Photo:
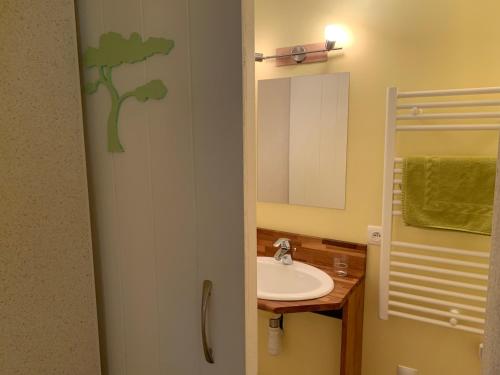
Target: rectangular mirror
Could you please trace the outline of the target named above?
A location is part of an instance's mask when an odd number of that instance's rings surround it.
[[[349,73],[337,73],[333,74],[305,76],[258,81],[258,104],[257,125],[258,201],[330,208],[345,209],[346,162],[349,84]]]

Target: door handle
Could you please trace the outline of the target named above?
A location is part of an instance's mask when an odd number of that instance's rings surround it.
[[[202,299],[201,316],[202,341],[205,360],[209,363],[214,364],[213,351],[208,342],[207,326],[208,314],[208,305],[209,299],[211,295],[212,289],[212,285],[213,287],[212,281],[208,280],[204,280],[203,285]]]

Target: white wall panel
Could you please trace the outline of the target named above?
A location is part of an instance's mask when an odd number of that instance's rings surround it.
[[[320,150],[318,146],[321,138],[321,131],[324,124],[321,121],[321,112],[323,104],[323,76],[303,76],[292,78],[291,83],[290,106],[290,132],[289,155],[290,160],[289,169],[290,204],[314,205],[319,189],[318,184],[320,180]]]
[[[257,177],[258,189],[258,200],[262,201],[289,204],[289,160],[290,114],[290,78],[282,78],[284,79],[263,80],[259,82],[258,99],[258,113],[257,124],[258,148],[257,163],[258,173]]]
[[[346,162],[348,106],[349,73],[331,75],[292,77],[291,82],[290,107],[289,190],[291,204],[341,209],[345,207],[345,184]]]

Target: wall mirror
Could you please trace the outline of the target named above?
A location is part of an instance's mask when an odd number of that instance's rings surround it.
[[[277,79],[260,80],[258,84],[257,142],[258,184],[258,201],[269,202],[340,209],[345,209],[346,160],[348,113],[349,73],[336,73],[334,74],[316,75]]]

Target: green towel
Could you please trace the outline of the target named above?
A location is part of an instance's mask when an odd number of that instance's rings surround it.
[[[409,157],[404,160],[402,185],[403,197],[403,217],[406,224],[412,226],[445,229],[491,235],[491,230],[496,171],[496,159],[479,157],[432,157]]]

